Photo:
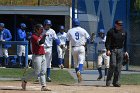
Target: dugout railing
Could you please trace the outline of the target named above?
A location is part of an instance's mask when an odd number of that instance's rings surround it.
[[[18,45],[25,45],[25,67],[28,67],[28,41],[0,41],[0,44],[5,44]],[[16,48],[15,47],[15,49],[16,49]]]

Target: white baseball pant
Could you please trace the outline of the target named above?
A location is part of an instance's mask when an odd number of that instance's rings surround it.
[[[8,49],[6,48],[2,48],[2,46],[0,46],[0,57],[1,57],[5,56],[3,57],[8,58],[9,57],[8,53]]]
[[[65,51],[66,49],[64,44],[64,48],[63,49],[59,46],[57,46],[58,58],[60,58],[64,59]]]
[[[25,45],[17,45],[17,55],[20,56],[25,56]]]
[[[76,47],[72,47],[72,53],[74,61],[74,67],[77,68],[79,67],[79,64],[83,64],[85,61],[85,47],[83,46],[80,46]]]
[[[98,53],[98,68],[101,67],[102,67],[102,63],[104,60],[105,68],[109,68],[109,65],[110,57],[106,55],[106,52],[102,53]]]
[[[52,55],[52,47],[47,47],[46,49],[45,47],[45,51],[46,55],[45,53],[46,60],[46,64],[47,68],[51,68]]]

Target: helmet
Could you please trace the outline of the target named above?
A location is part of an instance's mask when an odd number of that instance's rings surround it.
[[[21,23],[20,25],[22,28],[26,28],[26,24],[25,23]]]
[[[46,19],[44,22],[44,25],[48,24],[46,25],[52,25],[52,24],[51,20]]]
[[[104,29],[100,29],[99,32],[100,33],[105,33],[105,30]]]
[[[4,23],[0,23],[0,27],[4,27]]]
[[[65,28],[62,24],[59,29],[62,30],[66,29]]]
[[[105,37],[105,30],[104,29],[100,29],[98,34],[99,34],[100,37],[103,38]]]
[[[73,21],[73,25],[75,26],[79,26],[80,25],[80,21],[76,18],[74,18]]]

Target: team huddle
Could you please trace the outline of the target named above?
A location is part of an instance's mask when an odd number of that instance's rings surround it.
[[[80,23],[79,19],[76,18],[72,20],[73,22],[73,27],[66,32],[68,33],[65,32],[65,28],[62,24],[59,28],[59,33],[55,34],[57,33],[51,28],[52,24],[51,20],[46,19],[43,24],[36,24],[34,27],[34,33],[31,34],[29,38],[32,56],[32,60],[34,72],[30,73],[22,78],[22,85],[21,85],[23,90],[26,90],[27,81],[36,76],[38,80],[39,80],[42,87],[41,86],[41,91],[49,91],[51,90],[46,87],[46,81],[51,82],[51,77],[50,79],[51,72],[52,50],[53,42],[54,40],[57,46],[58,60],[58,65],[62,70],[64,67],[64,58],[66,49],[69,49],[69,43],[71,43],[71,49],[72,47],[71,53],[73,57],[75,71],[76,71],[77,78],[79,83],[82,81],[82,76],[81,72],[83,68],[83,65],[85,61],[85,45],[87,44],[91,44],[91,41],[96,45],[97,49],[98,58],[97,63],[97,67],[99,74],[99,78],[98,76],[97,80],[101,80],[103,78],[102,67],[103,63],[105,66],[105,70],[104,79],[106,82],[106,86],[110,86],[111,84],[112,78],[113,76],[113,81],[112,83],[114,87],[119,87],[121,86],[120,81],[120,76],[123,59],[124,56],[128,56],[128,54],[126,51],[126,41],[127,35],[125,31],[124,31],[122,27],[123,23],[121,20],[116,20],[115,23],[115,27],[111,28],[107,33],[107,35],[104,34],[106,34],[104,29],[100,29],[98,32],[97,37],[93,40],[91,40],[90,35],[88,33],[84,28],[80,27]],[[25,59],[25,46],[23,45],[18,45],[18,58],[20,66],[25,65],[22,59]],[[26,26],[23,22],[20,29],[18,29],[18,34],[17,38],[21,41],[25,41],[26,36],[25,31]],[[4,38],[2,35],[4,31],[2,29],[1,31],[1,27],[3,27],[3,24],[0,24],[0,39],[3,42]],[[5,50],[1,50],[4,49],[0,43],[0,51],[7,51]],[[8,56],[6,56],[7,52],[3,52],[5,53],[5,61]],[[0,52],[0,56],[2,56],[2,52]],[[5,33],[6,33],[10,32],[6,30]],[[9,35],[10,39],[12,38],[11,35]]]

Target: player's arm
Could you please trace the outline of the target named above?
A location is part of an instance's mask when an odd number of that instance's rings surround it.
[[[55,31],[53,31],[54,33],[53,34],[54,40],[56,43],[56,45],[60,45],[60,41],[57,36],[55,32]]]
[[[4,39],[6,40],[4,41],[10,41],[12,38],[12,36],[9,30],[6,31],[8,37]]]
[[[38,40],[38,43],[39,45],[44,44],[45,40],[45,39],[47,35],[43,35],[41,39]]]
[[[111,54],[110,50],[111,42],[111,31],[113,30],[109,30],[107,33],[107,35],[105,45],[107,51],[106,55],[107,53],[107,56],[110,56]]]
[[[25,36],[22,32],[20,28],[18,31],[18,34],[19,40],[23,40]]]

